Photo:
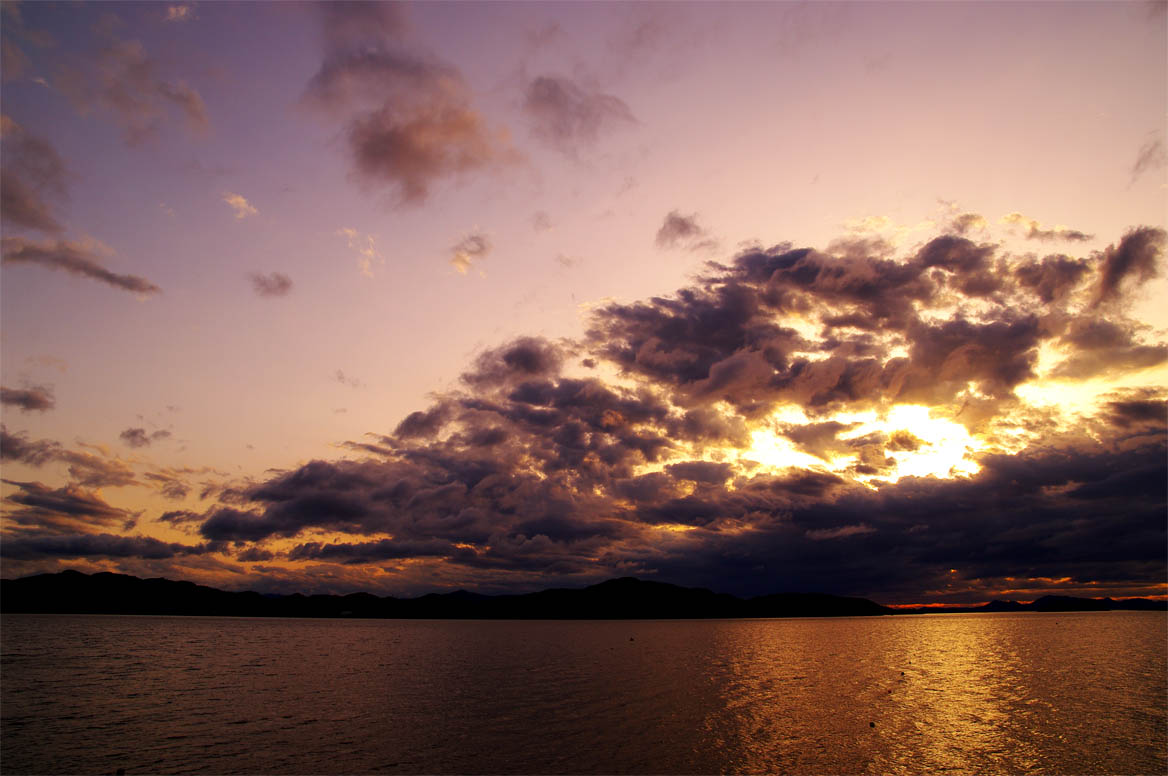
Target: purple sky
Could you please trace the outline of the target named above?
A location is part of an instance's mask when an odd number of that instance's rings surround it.
[[[1032,598],[1042,594],[1165,595],[1165,443],[1168,329],[1162,259],[1168,218],[1168,15],[1165,3],[385,3],[2,3],[2,286],[3,474],[0,550],[5,578],[70,567],[182,578],[234,589],[417,592],[465,587],[487,592],[581,585],[625,574],[740,593],[811,590],[870,596],[885,603]]]

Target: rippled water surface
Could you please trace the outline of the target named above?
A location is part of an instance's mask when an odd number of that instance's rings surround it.
[[[2,617],[0,771],[15,773],[274,773],[710,773],[737,772],[834,773],[1167,773],[1168,634],[1164,613],[1109,612],[1072,614],[991,614],[788,620],[543,622],[397,621],[22,615]]]

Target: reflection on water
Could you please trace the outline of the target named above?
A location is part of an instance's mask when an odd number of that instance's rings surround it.
[[[1112,612],[1081,614],[999,614],[763,621],[528,622],[343,621],[8,615],[3,618],[0,686],[4,772],[331,773],[375,772],[704,773],[1162,773],[1168,771],[1165,614]]]

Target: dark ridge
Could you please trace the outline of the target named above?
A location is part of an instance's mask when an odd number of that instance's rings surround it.
[[[89,575],[72,570],[11,580],[0,580],[0,611],[7,613],[77,613],[334,618],[338,617],[444,619],[675,619],[863,616],[949,612],[1052,612],[1121,610],[1168,611],[1168,602],[1143,599],[1116,600],[1047,596],[1027,605],[1012,601],[994,601],[981,607],[890,609],[866,599],[811,593],[781,593],[742,599],[727,594],[628,577],[610,580],[581,589],[551,589],[528,594],[484,595],[461,590],[406,599],[359,593],[344,595],[263,595],[256,592],[230,592],[191,583],[158,578],[146,579],[105,572]]]
[[[706,590],[632,578],[613,579],[581,589],[552,589],[521,595],[482,595],[462,590],[405,599],[361,593],[345,595],[264,595],[254,592],[228,592],[192,583],[107,573],[88,575],[73,570],[0,582],[0,610],[6,613],[72,613],[249,616],[467,619],[668,619],[882,615],[891,611],[868,600],[820,594],[782,594],[743,599]]]

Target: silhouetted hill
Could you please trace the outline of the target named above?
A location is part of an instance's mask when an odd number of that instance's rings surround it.
[[[780,594],[744,599],[705,590],[631,578],[613,579],[581,589],[551,589],[530,594],[489,596],[462,591],[403,599],[361,593],[346,595],[263,595],[253,592],[229,592],[190,583],[106,573],[87,575],[74,570],[0,582],[0,610],[10,612],[323,617],[505,619],[625,619],[844,616],[888,614],[888,609],[865,599],[816,594]]]
[[[890,609],[866,599],[807,593],[782,593],[743,599],[706,590],[632,578],[614,579],[580,589],[552,589],[520,595],[483,595],[462,590],[404,599],[361,593],[345,595],[264,595],[254,592],[229,592],[192,583],[159,578],[147,579],[104,572],[91,575],[71,571],[0,581],[0,611],[7,612],[322,617],[453,619],[674,619],[862,616],[935,612],[939,609]],[[1119,600],[1047,596],[1027,605],[1013,601],[995,601],[980,607],[943,609],[947,612],[1168,610],[1168,603],[1143,599]]]

